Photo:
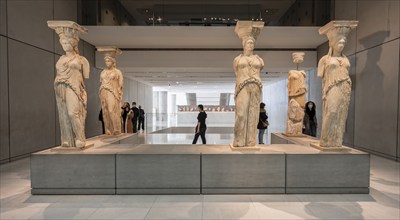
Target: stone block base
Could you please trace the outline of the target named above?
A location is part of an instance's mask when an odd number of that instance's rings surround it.
[[[255,146],[247,147],[248,146],[244,147],[234,147],[233,144],[228,145],[230,146],[231,150],[235,151],[239,151],[254,150],[260,150],[260,147]]]
[[[329,152],[348,152],[352,150],[351,148],[346,147],[342,146],[344,147],[324,147],[320,146],[319,142],[314,142],[316,143],[311,143],[310,146],[322,151]]]

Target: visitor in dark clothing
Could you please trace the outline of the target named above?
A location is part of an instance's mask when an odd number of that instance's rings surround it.
[[[132,108],[131,108],[133,112],[132,125],[133,123],[133,133],[136,133],[137,131],[137,124],[139,116],[139,110],[136,106],[136,102],[132,102]]]
[[[98,118],[98,120],[101,121],[102,125],[102,134],[105,134],[105,127],[103,117],[102,110],[101,108]]]
[[[198,107],[199,112],[198,117],[197,116],[198,121],[197,125],[195,129],[195,136],[193,141],[192,144],[196,144],[199,136],[201,136],[202,142],[202,144],[206,144],[206,140],[205,136],[206,128],[207,130],[206,121],[207,115],[204,109],[203,105],[199,104]]]
[[[145,113],[143,109],[142,109],[140,105],[139,106],[139,113],[138,120],[139,124],[138,122],[138,126],[137,130],[140,131],[141,127],[144,132],[144,125],[145,117]]]
[[[308,102],[307,102],[305,106],[306,108],[304,117],[303,122],[303,133],[311,136],[316,137],[317,133],[317,127],[318,127],[316,115],[316,107],[314,102],[310,101]]]

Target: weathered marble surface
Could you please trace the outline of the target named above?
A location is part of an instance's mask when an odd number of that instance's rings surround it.
[[[287,117],[288,117],[287,120],[286,135],[295,136],[303,136],[302,131],[304,114],[304,110],[295,99],[290,99]]]
[[[264,26],[264,22],[242,21],[238,21],[235,30],[235,32],[242,41],[244,52],[234,59],[233,66],[236,76],[235,99],[235,117],[234,136],[233,147],[237,147],[256,146],[256,138],[257,126],[259,118],[259,110],[262,88],[262,82],[260,78],[260,72],[264,66],[264,62],[262,58],[253,53],[256,40],[261,30]]]
[[[121,126],[122,122],[121,113],[121,109],[120,107],[123,94],[123,75],[121,71],[116,67],[116,58],[121,52],[118,48],[112,47],[98,47],[97,50],[103,54],[106,67],[101,73],[100,78],[100,85],[99,94],[101,102],[102,108],[103,119],[105,128],[105,133],[108,135],[117,135],[121,133]]]
[[[287,119],[286,134],[292,136],[302,136],[302,131],[304,114],[306,98],[306,75],[305,71],[299,70],[290,70],[288,76],[288,99],[289,101]],[[298,65],[303,62],[305,53],[301,52],[296,52],[292,54],[293,62]]]
[[[48,26],[52,29],[54,29],[59,36],[61,45],[66,54],[60,57],[56,65],[57,74],[55,78],[54,85],[60,124],[61,138],[61,145],[64,147],[77,147],[82,148],[86,146],[85,127],[87,96],[85,88],[84,79],[88,79],[89,77],[90,68],[88,60],[84,57],[79,55],[78,45],[79,39],[79,35],[87,32],[87,29],[71,21],[48,21]]]
[[[347,41],[347,37],[351,30],[355,28],[358,24],[358,21],[332,21],[319,29],[319,34],[326,34],[329,40],[329,50],[328,54],[321,58],[318,65],[318,75],[322,80],[322,89],[323,109],[321,133],[320,143],[320,147],[325,148],[333,147],[339,149],[342,145],[350,99],[352,83],[348,72],[350,67],[350,63],[346,56],[342,52]]]
[[[293,63],[298,64],[302,63],[304,60],[305,53],[303,52],[296,52],[292,53],[292,55]]]

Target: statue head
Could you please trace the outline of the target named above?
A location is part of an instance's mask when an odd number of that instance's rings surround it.
[[[115,58],[114,58],[110,56],[105,56],[104,59],[106,66],[108,69],[115,68],[116,64],[116,62]]]
[[[319,31],[320,35],[325,34],[329,41],[330,54],[334,51],[341,53],[342,52],[347,41],[347,37],[351,30],[357,27],[358,25],[358,21],[332,21],[327,24],[319,29]]]
[[[293,54],[292,52],[292,57],[293,63],[299,64],[303,62],[305,54],[304,52],[294,52]]]
[[[249,45],[249,50],[251,46],[248,44],[252,44],[252,51],[254,48],[255,42],[264,26],[264,22],[258,21],[238,21],[236,24],[235,31],[236,35],[241,39],[242,39],[242,45],[245,50],[246,50],[246,46]],[[252,43],[248,43],[251,39]]]
[[[62,47],[65,52],[70,52],[74,51],[75,53],[79,53],[78,49],[78,45],[79,39],[80,34],[87,33],[87,29],[83,27],[72,21],[47,21],[48,25],[50,28],[55,30],[55,31],[59,36]]]
[[[242,43],[243,47],[245,51],[253,51],[255,46],[255,39],[253,37],[249,36],[250,37],[243,38]]]
[[[115,47],[112,47],[108,46],[106,47],[97,47],[97,51],[101,52],[104,56],[104,60],[107,68],[109,69],[117,67],[116,66],[116,57],[122,53],[121,50]]]

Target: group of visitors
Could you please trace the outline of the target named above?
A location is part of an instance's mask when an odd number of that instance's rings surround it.
[[[123,123],[124,133],[135,133],[140,132],[141,128],[144,132],[145,111],[144,113],[144,110],[140,107],[142,106],[136,107],[136,102],[132,102],[132,109],[130,106],[128,102],[125,102],[122,107],[122,115]]]
[[[306,107],[303,122],[303,133],[311,136],[316,137],[317,124],[316,113],[316,107],[314,102],[310,101],[306,103]],[[200,135],[203,144],[206,144],[206,140],[205,136],[206,128],[207,130],[206,121],[207,115],[204,109],[203,105],[199,104],[198,109],[199,113],[197,118],[198,122],[195,129],[195,136],[192,144],[196,144]],[[269,125],[267,113],[265,107],[265,103],[260,103],[259,121],[257,125],[257,129],[259,130],[258,136],[259,144],[264,144],[263,140],[263,136],[265,132]]]
[[[121,121],[122,127],[121,132],[124,133],[136,133],[141,131],[139,130],[146,130],[144,129],[145,117],[145,111],[141,108],[140,104],[137,108],[136,106],[136,102],[132,102],[132,108],[128,102],[124,102],[121,108]],[[102,123],[103,133],[104,135],[105,132],[102,111],[100,109],[99,119]]]

